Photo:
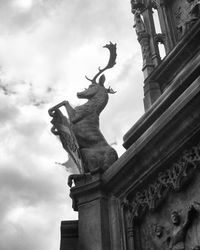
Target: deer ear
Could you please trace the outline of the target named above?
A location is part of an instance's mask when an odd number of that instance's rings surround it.
[[[107,89],[106,88],[107,93],[111,94],[115,94],[117,92],[115,91],[110,87]]]
[[[104,86],[104,83],[106,79],[104,74],[100,76],[102,77],[99,78],[99,85]]]

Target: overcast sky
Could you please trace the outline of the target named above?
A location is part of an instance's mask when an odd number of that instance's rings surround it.
[[[111,96],[108,104],[100,118],[101,130],[109,143],[118,143],[114,145],[120,156],[124,151],[122,146],[122,137],[143,113],[143,89],[142,62],[140,50],[133,27],[133,17],[129,0],[5,0],[0,0],[0,64],[1,68],[0,75],[0,165],[0,214],[1,218],[0,231],[0,250],[54,250],[59,249],[60,239],[60,220],[77,219],[77,214],[72,211],[67,184],[67,178],[69,174],[59,163],[67,162],[67,155],[57,138],[50,131],[50,118],[47,112],[49,108],[66,99],[75,106],[81,103],[76,96],[76,92],[83,90],[89,83],[84,76],[92,77],[96,74],[98,66],[105,66],[108,60],[108,51],[101,47],[110,41],[117,44],[117,63],[113,69],[105,73],[107,87],[111,86],[117,93]]]

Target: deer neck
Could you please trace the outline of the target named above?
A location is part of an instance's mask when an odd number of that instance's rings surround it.
[[[92,113],[94,112],[98,114],[100,114],[102,110],[103,110],[106,105],[108,101],[108,94],[106,92],[100,91],[102,92],[99,92],[94,96],[90,99],[89,99],[87,103],[84,104],[86,105],[91,109]]]

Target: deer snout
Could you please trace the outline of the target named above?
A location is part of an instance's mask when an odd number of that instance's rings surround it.
[[[83,98],[84,96],[84,92],[86,91],[81,91],[83,92],[78,92],[77,95],[78,98]]]

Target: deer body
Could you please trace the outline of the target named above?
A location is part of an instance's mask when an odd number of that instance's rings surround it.
[[[84,104],[74,108],[66,101],[62,102],[49,110],[49,115],[53,117],[52,122],[53,126],[51,130],[53,134],[58,135],[65,150],[73,156],[73,153],[77,150],[81,155],[84,171],[85,173],[90,172],[95,172],[98,170],[105,170],[116,161],[118,157],[116,152],[107,142],[99,129],[99,115],[106,105],[108,101],[108,93],[112,94],[115,93],[110,87],[107,90],[104,85],[105,79],[103,72],[108,69],[113,67],[115,65],[116,53],[116,44],[111,43],[104,46],[106,48],[110,50],[110,57],[107,66],[102,69],[99,68],[99,71],[92,80],[86,77],[91,83],[88,88],[81,92],[77,93],[78,98],[83,98],[89,100]],[[76,139],[78,146],[69,135],[69,127],[68,120],[59,109],[59,108],[64,105],[69,116],[70,126]],[[76,160],[76,157],[73,158],[76,164],[79,165]]]
[[[113,148],[109,145],[102,134],[99,129],[99,115],[106,105],[108,101],[108,94],[104,86],[92,84],[84,91],[77,94],[78,98],[85,98],[89,100],[86,103],[73,109],[70,104],[66,102],[65,106],[69,115],[70,120],[72,125],[72,129],[77,139],[83,160],[84,164],[85,172],[91,172],[100,169],[104,170],[110,166],[113,162],[117,160],[117,154]]]

